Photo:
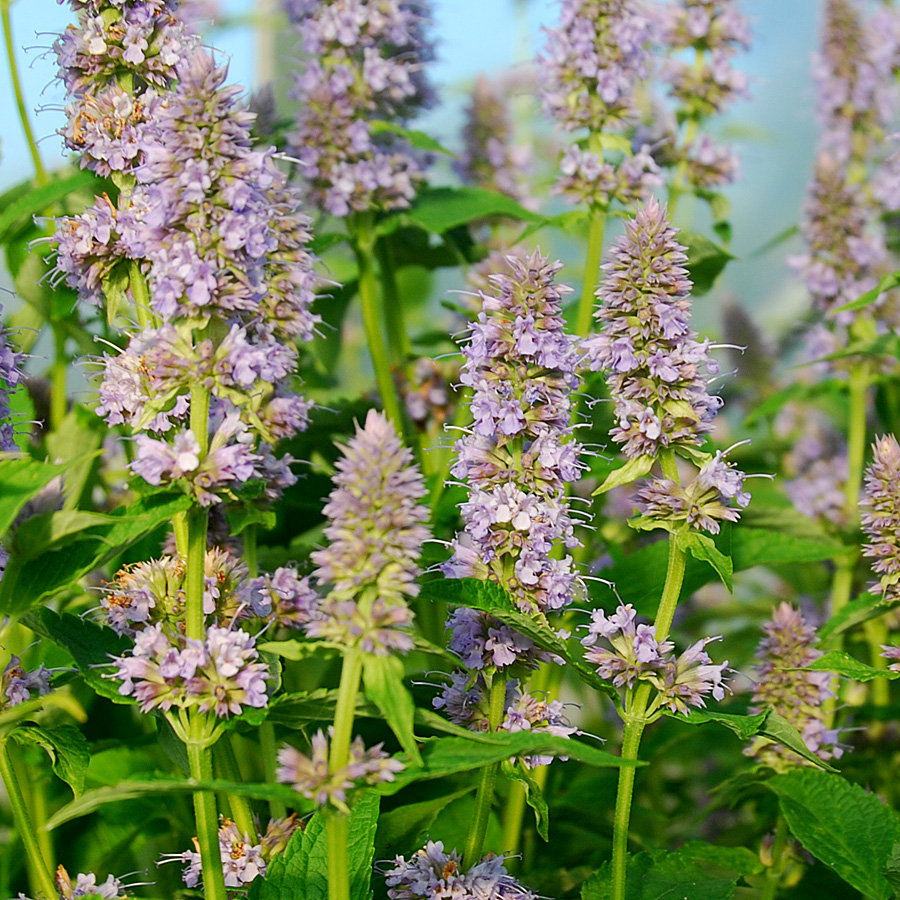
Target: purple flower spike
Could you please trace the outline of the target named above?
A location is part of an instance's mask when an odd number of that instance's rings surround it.
[[[118,879],[111,875],[102,883],[98,883],[97,878],[93,873],[85,874],[81,873],[77,875],[74,882],[64,867],[60,865],[57,869],[54,879],[58,893],[59,900],[75,900],[80,897],[86,900],[123,900],[134,895],[126,893],[126,886]],[[29,900],[21,892],[18,900]],[[42,893],[41,900],[49,900]]]
[[[610,432],[614,441],[622,444],[626,457],[656,456],[661,449],[679,444],[696,445],[712,428],[712,422],[723,402],[718,396],[709,394],[705,375],[718,370],[708,353],[708,341],[700,342],[690,327],[690,292],[692,285],[684,265],[687,260],[684,246],[676,240],[677,230],[668,223],[666,208],[653,199],[633,219],[626,222],[626,234],[613,245],[597,295],[601,304],[594,315],[601,324],[601,332],[582,343],[591,370],[607,372],[607,382],[615,404],[616,427]]]
[[[900,445],[894,435],[887,435],[878,439],[874,445],[874,460],[866,470],[864,495],[861,504],[863,529],[870,542],[863,547],[864,555],[873,559],[872,568],[879,580],[869,588],[875,593],[880,593],[892,601],[900,598],[900,536],[896,527],[897,517],[900,512]]]
[[[390,900],[432,900],[439,897],[467,899],[484,897],[493,900],[538,900],[538,895],[523,886],[505,870],[503,856],[488,854],[467,871],[463,869],[461,855],[455,850],[445,853],[443,843],[429,841],[423,849],[416,852],[408,861],[400,855],[395,858],[393,867],[384,872]]]
[[[760,661],[751,712],[758,713],[769,707],[788,720],[800,733],[810,750],[823,760],[840,758],[843,752],[837,731],[826,727],[825,702],[835,696],[835,676],[827,672],[803,671],[823,654],[814,647],[818,640],[816,628],[807,621],[800,612],[784,601],[774,610],[771,620],[763,625],[764,636],[756,653]],[[759,738],[744,750],[746,754],[781,772],[810,763],[782,745]]]

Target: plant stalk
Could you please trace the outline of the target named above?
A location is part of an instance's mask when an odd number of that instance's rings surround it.
[[[396,276],[396,270],[393,253],[388,242],[382,237],[374,244],[379,266],[389,348],[395,366],[404,366],[412,352],[412,348],[405,322],[405,317]]]
[[[227,900],[227,896],[222,866],[218,833],[218,818],[214,794],[207,791],[195,791],[193,795],[198,844],[200,849],[203,879],[204,893],[206,900]],[[188,740],[187,747],[191,778],[200,781],[207,781],[213,778],[212,749],[203,741]]]
[[[779,814],[776,827],[775,838],[772,850],[772,866],[768,867],[765,874],[765,882],[759,900],[776,900],[779,886],[784,867],[784,851],[787,845],[789,835],[787,826],[783,815]]]
[[[2,23],[6,51],[9,64],[10,76],[20,121],[35,171],[35,182],[41,186],[49,183],[49,176],[42,163],[35,138],[31,127],[15,55],[15,43],[13,39],[10,6],[10,0],[0,0],[0,19]]]
[[[46,859],[41,852],[33,825],[30,819],[20,785],[13,768],[7,746],[7,738],[0,738],[0,774],[9,799],[15,828],[22,842],[28,864],[29,883],[33,892],[37,895],[44,895],[49,898],[59,896]]]
[[[218,741],[213,751],[215,766],[224,780],[239,784],[244,781],[239,768],[233,745],[234,736],[233,732],[224,739]],[[249,800],[241,795],[226,794],[232,817],[241,835],[249,836],[252,844],[258,843],[257,837],[257,830]]]
[[[476,795],[475,809],[464,854],[464,864],[468,867],[476,865],[481,859],[492,805],[494,784],[500,768],[499,762],[481,768],[480,780]],[[491,732],[497,731],[504,718],[507,678],[505,671],[497,670],[492,677],[489,704],[489,723]]]
[[[599,276],[599,271],[602,255],[606,218],[606,213],[604,209],[594,206],[591,210],[590,217],[586,265],[582,290],[577,312],[575,332],[579,337],[585,337],[591,332],[591,324],[595,303],[595,293]]]
[[[359,269],[359,292],[365,333],[385,414],[393,421],[398,430],[403,426],[399,397],[394,383],[384,335],[374,262],[375,239],[373,234],[371,214],[359,214],[352,222],[350,229],[353,247]]]
[[[274,726],[269,722],[263,722],[259,727],[260,750],[266,783],[276,783],[276,746]],[[270,817],[279,818],[286,815],[286,807],[279,801],[272,799],[269,803]]]

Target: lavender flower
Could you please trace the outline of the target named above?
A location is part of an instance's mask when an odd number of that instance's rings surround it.
[[[803,671],[823,654],[814,647],[818,640],[816,630],[798,611],[784,601],[773,612],[772,619],[763,625],[764,637],[760,643],[757,654],[761,661],[757,674],[758,681],[753,694],[752,714],[770,708],[790,722],[798,731],[811,751],[824,760],[841,757],[843,750],[838,742],[838,731],[826,728],[824,703],[834,696],[834,675],[826,672]],[[763,763],[779,771],[809,763],[791,750],[758,737],[745,751],[746,755],[755,756]]]
[[[471,341],[462,349],[466,359],[459,380],[475,390],[470,404],[474,421],[469,431],[456,443],[457,458],[451,469],[453,476],[469,481],[471,494],[462,509],[466,530],[453,541],[453,557],[442,567],[446,575],[491,578],[507,588],[523,611],[539,613],[566,607],[580,587],[569,555],[557,560],[550,555],[555,545],[578,546],[565,498],[565,485],[577,479],[582,468],[578,458],[580,446],[571,439],[571,392],[579,386],[574,340],[566,334],[559,306],[568,289],[554,285],[554,276],[562,267],[535,253],[524,261],[508,257],[511,274],[492,277],[497,296],[482,294],[483,309],[471,330]]]
[[[584,658],[597,666],[597,673],[617,687],[633,690],[638,681],[647,681],[658,692],[647,708],[649,718],[665,707],[673,712],[688,714],[691,706],[704,708],[706,695],[718,700],[723,700],[726,688],[724,679],[728,663],[713,664],[705,649],[706,645],[719,637],[706,638],[697,642],[676,658],[673,653],[674,645],[670,640],[657,641],[656,626],[636,623],[636,614],[632,605],[620,605],[609,618],[603,610],[593,610],[587,636],[582,639],[582,644],[589,648]],[[602,638],[609,648],[598,643]]]
[[[9,398],[11,393],[19,387],[22,381],[21,365],[24,357],[9,341],[6,330],[0,329],[0,452],[16,452],[18,448],[15,442],[15,435]]]
[[[33,671],[29,672],[22,667],[20,657],[13,654],[0,679],[0,708],[11,708],[32,699],[32,695],[43,696],[50,692],[50,673],[43,664]]]
[[[458,656],[466,668],[478,670],[487,668],[500,669],[518,666],[528,669],[536,667],[539,662],[548,661],[551,657],[546,653],[537,649],[532,640],[484,612],[459,606],[451,612],[446,626],[451,632],[448,648]]]
[[[411,650],[411,638],[405,632],[413,618],[404,598],[416,596],[419,589],[415,579],[420,571],[416,563],[423,542],[428,538],[427,510],[419,501],[427,494],[421,474],[386,416],[370,409],[365,424],[342,449],[344,457],[338,461],[335,486],[323,511],[330,521],[324,530],[330,545],[310,555],[317,568],[313,574],[321,585],[331,585],[330,592],[307,630],[310,636],[365,646],[367,652],[385,653],[392,649]]]
[[[715,374],[719,368],[709,356],[709,341],[700,342],[690,327],[690,292],[692,285],[682,264],[687,260],[685,249],[676,239],[677,230],[668,223],[665,207],[652,199],[633,219],[626,222],[626,233],[611,248],[609,261],[602,266],[605,277],[596,293],[602,304],[594,315],[601,322],[601,331],[582,343],[590,370],[606,372],[609,389],[615,403],[616,426],[611,433],[613,440],[622,444],[625,455],[631,459],[644,455],[655,456],[665,447],[697,444],[708,431],[723,401],[708,392],[703,370]]]
[[[122,882],[111,875],[103,882],[98,884],[95,874],[78,874],[74,883],[65,868],[60,865],[57,870],[55,880],[59,900],[76,900],[76,898],[97,898],[97,900],[120,900],[133,895],[125,894],[126,887]],[[18,900],[29,900],[21,892]]]
[[[196,708],[201,713],[210,713],[219,718],[240,714],[244,707],[265,707],[269,701],[265,686],[269,675],[267,666],[259,661],[252,636],[238,629],[209,626],[205,640],[186,638],[178,631],[168,634],[160,623],[138,631],[132,653],[112,660],[117,672],[111,676],[120,680],[119,694],[139,701],[142,711]]]
[[[336,217],[371,209],[394,209],[408,206],[424,176],[424,160],[401,135],[373,128],[373,121],[406,122],[431,101],[432,93],[422,65],[433,57],[424,30],[430,11],[425,0],[401,0],[376,7],[362,0],[311,2],[307,0],[287,0],[286,8],[301,37],[306,61],[296,83],[294,97],[300,102],[296,129],[290,138],[293,151],[303,164],[307,198]]]
[[[897,526],[900,509],[900,445],[892,434],[878,438],[873,447],[874,457],[872,464],[866,469],[864,495],[861,503],[862,513],[862,528],[869,540],[863,547],[863,554],[873,559],[872,568],[879,580],[869,588],[892,600],[900,599],[900,537]]]
[[[344,813],[350,813],[347,804],[347,792],[360,784],[372,785],[395,780],[396,774],[405,768],[404,764],[383,752],[380,744],[367,749],[359,736],[355,738],[350,747],[350,757],[347,764],[334,771],[330,768],[328,739],[320,729],[313,738],[311,745],[311,756],[307,756],[290,746],[283,747],[278,756],[279,767],[275,777],[281,782],[290,784],[294,789],[321,807],[330,804]]]
[[[395,858],[394,867],[384,872],[390,900],[432,900],[439,897],[467,899],[484,897],[493,900],[537,900],[537,895],[523,886],[505,870],[503,856],[488,854],[467,871],[463,871],[461,855],[455,850],[445,853],[443,843],[429,841],[423,849],[416,852],[408,861],[400,855]]]

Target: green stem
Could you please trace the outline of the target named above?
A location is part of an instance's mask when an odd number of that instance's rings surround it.
[[[0,738],[0,775],[7,793],[11,808],[14,825],[23,845],[28,862],[29,881],[35,895],[42,894],[49,898],[59,896],[55,884],[46,860],[42,854],[27,809],[23,796],[8,753],[6,738]]]
[[[20,120],[35,170],[35,180],[39,186],[49,183],[49,178],[41,160],[34,134],[31,127],[16,61],[15,46],[12,34],[10,7],[10,0],[0,0],[0,17],[3,26],[5,45],[10,71],[10,76]]]
[[[193,795],[198,844],[200,850],[205,900],[226,900],[227,896],[221,860],[218,833],[218,818],[214,794],[207,791],[196,791]],[[205,741],[188,740],[187,747],[191,777],[196,780],[211,780],[213,776],[212,751]]]
[[[54,341],[54,359],[51,372],[50,428],[54,431],[58,430],[67,412],[68,407],[67,386],[67,370],[68,362],[65,349],[66,343],[66,333],[62,323],[54,322],[52,326]]]
[[[224,780],[239,784],[244,781],[240,771],[232,743],[236,736],[232,733],[222,740],[218,741],[213,751],[216,768]],[[237,795],[227,794],[227,798],[232,818],[241,834],[249,836],[253,844],[257,843],[257,831],[251,807],[247,798]]]
[[[330,769],[333,773],[348,763],[356,703],[362,671],[362,653],[355,647],[345,651],[336,707],[329,762]],[[329,900],[350,900],[348,847],[349,839],[349,823],[347,814],[337,811],[328,811],[326,823],[326,834],[328,865]]]
[[[612,900],[625,900],[625,893],[627,873],[627,851],[631,809],[635,778],[635,766],[624,766],[619,769],[619,775],[614,820],[611,873]],[[625,716],[625,724],[621,757],[625,761],[637,761],[641,739],[646,722],[645,715],[652,687],[644,682],[635,690]]]
[[[150,300],[146,282],[141,272],[139,260],[131,260],[129,269],[130,286],[137,319],[141,328],[147,328],[152,322],[152,314],[150,308]]]
[[[376,241],[375,247],[379,265],[389,347],[395,365],[403,366],[411,355],[412,348],[405,322],[404,312],[398,286],[392,249],[384,237]]]
[[[657,641],[663,641],[668,635],[680,595],[686,564],[686,554],[677,547],[676,535],[670,533],[667,575],[655,621]],[[663,474],[678,483],[678,474],[673,450],[662,450],[659,458]]]
[[[759,900],[775,900],[784,867],[784,851],[787,845],[789,834],[787,826],[783,816],[779,814],[777,822],[775,838],[772,850],[772,865],[766,869],[765,882]]]
[[[185,586],[186,596],[185,625],[187,638],[205,639],[205,617],[203,611],[203,597],[205,585],[205,562],[207,549],[208,511],[204,508],[197,506],[189,510],[186,517],[187,531],[187,552]],[[209,390],[195,385],[191,393],[190,418],[191,431],[200,447],[199,455],[201,460],[207,455],[209,444],[208,430],[210,397]]]
[[[476,865],[481,859],[492,805],[494,784],[501,765],[496,763],[482,768],[476,796],[475,809],[464,854],[464,864],[468,867]],[[505,671],[497,670],[492,677],[489,704],[489,725],[492,732],[497,731],[504,718],[507,678]]]
[[[591,332],[591,322],[595,304],[595,293],[599,277],[599,270],[602,254],[606,217],[606,211],[599,207],[591,207],[586,263],[582,291],[578,306],[575,330],[576,336],[585,337]]]
[[[371,214],[360,214],[351,221],[350,229],[353,247],[359,269],[359,291],[364,327],[370,354],[385,414],[392,420],[399,431],[404,423],[401,416],[399,397],[394,383],[384,335],[374,263],[374,239]]]
[[[525,787],[520,781],[513,781],[510,786],[510,794],[504,807],[503,824],[503,852],[508,855],[506,864],[507,870],[516,871],[521,848],[524,820],[527,803]]]
[[[276,783],[275,775],[277,766],[275,733],[273,725],[269,722],[264,722],[259,728],[260,751],[262,758],[266,783]],[[272,799],[269,803],[270,817],[279,818],[286,815],[286,807],[279,801]]]
[[[259,573],[258,560],[258,532],[256,524],[250,524],[242,531],[243,545],[244,551],[243,556],[249,572],[249,577],[253,578],[257,577]]]

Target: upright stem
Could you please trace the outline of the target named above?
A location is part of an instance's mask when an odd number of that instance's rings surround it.
[[[22,842],[28,862],[29,884],[36,895],[41,894],[49,898],[59,896],[46,860],[41,852],[25,802],[7,750],[7,738],[0,738],[0,774],[9,799],[15,828]]]
[[[129,279],[137,320],[142,329],[151,325],[152,318],[149,295],[146,283],[142,274],[139,261],[133,259],[129,265]]]
[[[247,525],[241,534],[243,539],[244,559],[248,569],[249,577],[255,578],[259,575],[258,560],[258,545],[257,541],[258,533],[256,524]]]
[[[634,766],[619,768],[619,776],[614,824],[612,856],[612,900],[625,900],[628,835],[635,776]],[[667,575],[655,621],[657,641],[663,641],[668,635],[680,595],[685,569],[686,555],[677,547],[675,535],[670,535]],[[629,698],[624,716],[625,723],[621,756],[623,760],[637,761],[642,736],[646,723],[646,714],[651,692],[651,685],[642,682]],[[678,482],[678,474],[673,451],[665,449],[660,455],[660,462],[664,475]]]
[[[775,900],[783,871],[784,867],[784,851],[787,845],[789,834],[785,819],[779,814],[776,827],[775,838],[772,850],[772,865],[766,870],[764,886],[760,895],[760,900]]]
[[[508,855],[506,865],[509,870],[514,871],[521,848],[523,827],[527,801],[525,785],[518,781],[513,781],[510,786],[510,793],[503,812],[503,851]]]
[[[359,291],[365,332],[379,390],[385,412],[399,430],[402,426],[399,398],[394,383],[384,335],[374,263],[374,248],[375,244],[371,214],[359,214],[352,222],[350,228],[353,247],[359,269]]]
[[[12,34],[10,7],[10,0],[0,0],[0,19],[2,23],[6,51],[10,72],[10,76],[20,120],[35,170],[35,180],[39,186],[49,183],[49,178],[41,160],[34,134],[31,127],[18,70],[15,53],[16,49]]]
[[[185,588],[186,592],[186,604],[185,621],[187,638],[205,639],[205,618],[203,610],[203,597],[205,586],[205,562],[207,546],[208,512],[203,507],[196,506],[187,512],[187,554]],[[196,387],[191,392],[190,415],[191,430],[200,448],[201,461],[208,451],[209,441],[208,432],[210,393],[206,388]]]
[[[345,653],[344,657],[336,707],[329,763],[332,772],[346,765],[349,759],[349,750],[351,742],[356,702],[362,670],[362,655],[358,648],[351,648]],[[349,900],[350,896],[348,851],[349,823],[347,815],[338,811],[329,811],[327,815],[326,830],[328,865],[329,900]]]
[[[602,254],[606,217],[606,211],[596,206],[591,208],[586,263],[582,292],[579,302],[576,321],[575,333],[580,337],[585,337],[590,333],[592,316],[595,303],[595,293],[599,275],[599,270]]]
[[[383,301],[389,346],[395,365],[404,365],[411,354],[412,348],[405,322],[404,312],[397,282],[393,253],[385,238],[380,238],[376,243],[376,250],[380,271]]]
[[[195,791],[193,795],[198,844],[200,849],[205,900],[226,900],[227,896],[224,879],[218,833],[218,818],[214,794],[207,791]],[[191,778],[200,781],[207,781],[213,778],[212,751],[203,741],[188,740],[187,747]]]
[[[492,805],[494,783],[500,767],[499,762],[482,768],[475,804],[475,809],[464,854],[464,864],[469,867],[476,865],[482,859],[483,847]],[[492,732],[497,731],[504,718],[507,680],[506,672],[497,669],[492,679],[489,703],[489,725]]]
[[[55,431],[59,428],[66,415],[68,407],[67,386],[67,372],[68,362],[65,351],[66,341],[66,333],[62,323],[54,322],[52,326],[54,341],[54,357],[51,372],[50,429]]]
[[[264,722],[259,727],[259,734],[260,748],[266,783],[276,783],[276,747],[274,727],[270,722]],[[272,799],[269,803],[269,810],[272,818],[278,818],[286,815],[286,806],[279,801]]]
[[[236,737],[233,733],[218,741],[213,751],[215,766],[223,779],[235,783],[241,783],[243,779],[237,761],[232,742]],[[239,831],[243,835],[249,836],[253,844],[257,844],[257,830],[250,804],[246,797],[228,794],[227,798],[232,817]]]

